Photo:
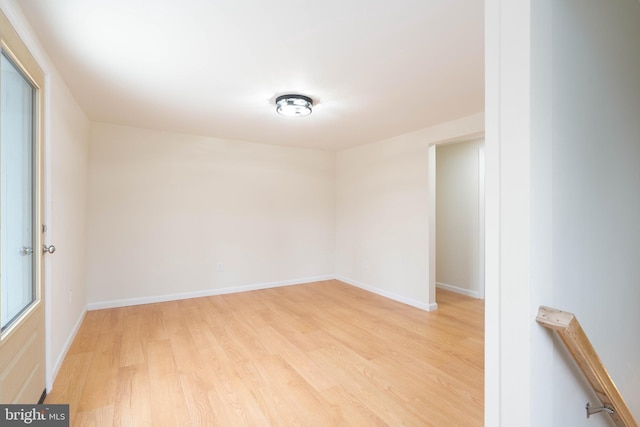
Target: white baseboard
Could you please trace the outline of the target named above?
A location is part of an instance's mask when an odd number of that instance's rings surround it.
[[[91,303],[86,306],[88,311],[103,309],[146,304],[179,300],[193,298],[204,297],[264,289],[330,280],[333,279],[333,275],[318,276],[306,278],[241,286],[182,293],[161,295],[136,298],[131,298]]]
[[[482,299],[479,292],[459,287],[439,282],[436,282],[436,287],[439,288],[467,296],[478,299]]]
[[[335,279],[356,287],[363,289],[368,291],[402,303],[427,311],[432,311],[437,310],[437,303],[430,304],[395,294],[354,280],[341,276],[335,276]]]
[[[89,311],[162,302],[235,293],[286,286],[330,280],[335,279],[396,301],[427,311],[433,311],[437,309],[437,304],[427,304],[423,302],[402,296],[368,285],[364,283],[341,276],[329,275],[318,276],[300,279],[290,280],[224,288],[174,294],[169,294],[136,298],[131,298],[91,303],[87,304],[86,310]]]
[[[82,312],[68,337],[64,344],[63,348],[58,357],[52,368],[52,372],[47,374],[47,393],[51,392],[53,385],[61,367],[64,360],[72,344],[75,339],[81,325],[85,317],[87,310],[86,306]]]

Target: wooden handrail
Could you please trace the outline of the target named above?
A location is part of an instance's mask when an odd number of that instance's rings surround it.
[[[555,330],[592,387],[603,406],[612,409],[614,413],[608,413],[618,427],[639,427],[622,396],[607,371],[574,314],[547,307],[540,305],[536,321],[545,327]]]

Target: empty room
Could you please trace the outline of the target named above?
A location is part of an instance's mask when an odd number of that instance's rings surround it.
[[[640,6],[638,0],[502,0],[305,2],[301,1],[0,0],[0,221],[0,415],[5,423],[46,416],[71,426],[483,426],[609,426],[640,406],[638,285],[637,230],[638,141]],[[630,409],[589,383],[561,339],[537,318],[541,305],[575,314]]]
[[[315,5],[292,2],[76,2],[28,1],[7,3],[5,14],[44,75],[43,223],[48,227],[39,237],[47,248],[42,257],[44,314],[43,355],[44,376],[37,382],[7,390],[2,401],[36,402],[46,388],[45,404],[68,404],[71,425],[483,425],[483,301],[460,294],[436,292],[429,273],[429,147],[444,141],[482,137],[484,125],[483,6],[467,0],[444,5],[411,2],[343,5],[339,1]],[[16,67],[24,61],[15,47],[5,55]]]

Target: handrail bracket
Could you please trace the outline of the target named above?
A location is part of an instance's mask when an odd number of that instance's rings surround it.
[[[591,408],[590,404],[588,401],[585,406],[587,418],[590,418],[591,415],[602,412],[605,412],[611,415],[615,413],[614,409],[610,407],[605,405],[605,406],[595,408]]]

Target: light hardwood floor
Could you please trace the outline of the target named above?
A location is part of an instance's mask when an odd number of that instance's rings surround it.
[[[63,364],[46,403],[69,403],[72,426],[335,426],[481,426],[483,422],[483,358],[484,302],[438,289],[438,311],[428,313],[336,281],[316,283],[225,295],[88,312]]]

